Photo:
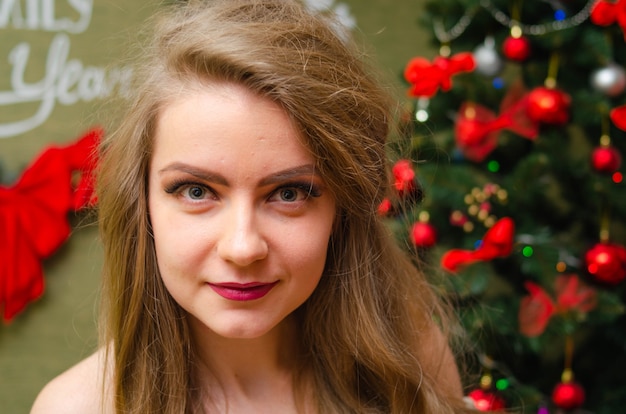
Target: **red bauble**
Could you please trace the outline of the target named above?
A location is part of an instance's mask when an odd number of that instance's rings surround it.
[[[401,160],[397,161],[392,168],[392,172],[394,177],[394,186],[400,197],[405,197],[411,194],[416,190],[415,177],[415,173],[413,169],[411,161],[402,158]]]
[[[570,96],[562,91],[554,88],[541,87],[537,87],[530,92],[528,98],[528,104],[527,111],[528,115],[533,121],[541,123],[560,125],[565,124],[569,119],[569,112],[571,100]]]
[[[563,383],[563,382],[557,384],[554,389],[552,395],[552,400],[555,405],[564,410],[571,410],[580,407],[584,403],[585,397],[585,392],[582,386],[577,383],[572,381],[572,382]]]
[[[505,39],[503,44],[502,49],[504,56],[511,60],[518,61],[524,61],[529,57],[531,49],[529,39],[523,36],[517,37],[510,36]]]
[[[393,211],[393,205],[390,199],[388,198],[384,198],[377,208],[377,212],[379,216],[386,216],[390,215]]]
[[[472,391],[467,396],[472,399],[477,410],[482,411],[497,411],[505,409],[506,405],[504,399],[499,395],[495,392],[491,390],[486,390],[479,388]]]
[[[431,247],[436,243],[437,239],[437,232],[435,228],[432,224],[425,222],[417,222],[412,225],[411,231],[411,240],[415,246],[420,247],[426,248]]]
[[[585,253],[585,261],[587,270],[592,277],[601,282],[615,285],[623,281],[626,276],[626,248],[620,245],[606,242],[607,243],[598,243]]]
[[[612,174],[620,168],[622,159],[620,152],[614,146],[601,146],[594,149],[591,156],[591,163],[594,170],[600,173]]]

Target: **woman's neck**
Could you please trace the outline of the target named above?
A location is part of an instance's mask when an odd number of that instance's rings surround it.
[[[212,403],[222,408],[227,407],[229,412],[245,412],[246,405],[256,406],[255,412],[265,412],[258,407],[276,407],[277,403],[282,407],[295,406],[295,397],[294,379],[298,373],[300,352],[295,319],[292,315],[271,331],[261,337],[252,339],[236,339],[220,337],[199,324],[198,320],[190,321],[191,333],[197,358],[196,367],[196,377],[199,385]]]

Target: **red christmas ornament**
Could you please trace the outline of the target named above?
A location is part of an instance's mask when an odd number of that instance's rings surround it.
[[[392,172],[394,180],[394,187],[399,198],[404,202],[415,203],[421,201],[423,194],[421,187],[418,184],[413,166],[410,160],[404,159],[400,159],[392,166]]]
[[[506,405],[504,399],[495,392],[491,390],[479,388],[472,391],[468,394],[468,397],[471,398],[474,403],[475,407],[478,411],[499,411],[505,409]]]
[[[377,208],[377,212],[379,216],[386,216],[391,214],[393,210],[393,205],[390,199],[388,198],[384,198]]]
[[[528,108],[527,106],[528,115],[533,121],[547,124],[564,125],[569,119],[569,112],[571,100],[570,96],[564,92],[555,88],[537,87],[530,92],[528,99]]]
[[[415,246],[420,247],[426,248],[431,247],[436,243],[437,239],[437,233],[436,229],[432,224],[425,222],[416,222],[411,229],[411,240]]]
[[[591,164],[594,170],[600,173],[612,174],[620,168],[622,159],[620,152],[614,146],[599,146],[593,150],[591,157]]]
[[[394,177],[394,186],[397,191],[399,196],[403,197],[415,191],[415,173],[412,167],[412,163],[408,160],[402,159],[397,161],[392,168],[392,172]]]
[[[552,402],[558,407],[565,410],[571,410],[580,407],[584,403],[585,397],[585,391],[581,385],[573,381],[569,382],[560,382],[555,387],[552,394]]]
[[[587,270],[592,277],[597,280],[604,283],[615,285],[623,281],[626,276],[626,247],[613,243],[603,242],[595,245],[585,253],[585,261]]]
[[[614,108],[610,111],[610,117],[611,121],[615,124],[615,126],[622,130],[626,131],[626,104],[618,107]]]
[[[502,49],[504,56],[511,60],[520,62],[525,60],[529,57],[531,48],[528,38],[521,36],[518,37],[510,36],[505,39],[503,44]]]
[[[624,33],[624,39],[626,42],[626,0],[619,0],[615,1],[609,0],[599,0],[592,7],[590,15],[590,21],[595,24],[601,26],[608,26],[617,23],[621,28]]]

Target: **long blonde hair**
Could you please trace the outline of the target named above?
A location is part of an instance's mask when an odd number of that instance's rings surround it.
[[[161,109],[182,92],[216,81],[235,82],[282,105],[299,129],[306,145],[317,160],[317,169],[336,199],[339,219],[331,238],[325,272],[315,292],[297,313],[302,325],[301,339],[305,368],[312,373],[318,412],[347,413],[458,413],[464,410],[445,398],[433,381],[435,374],[424,369],[424,355],[419,355],[420,334],[429,330],[434,317],[444,325],[447,317],[436,294],[395,242],[375,212],[389,187],[385,147],[392,115],[392,100],[351,43],[337,34],[325,16],[314,16],[301,5],[287,0],[251,0],[189,1],[173,5],[151,22],[156,32],[151,43],[143,49],[146,55],[135,77],[139,80],[131,106],[118,130],[103,143],[98,187],[99,219],[105,254],[103,293],[103,341],[111,346],[116,411],[127,413],[152,412],[177,413],[198,411],[199,395],[193,380],[194,355],[184,314],[168,293],[159,276],[147,205],[147,179],[156,120]]]

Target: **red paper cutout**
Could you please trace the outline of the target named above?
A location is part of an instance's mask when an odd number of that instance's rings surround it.
[[[89,132],[74,143],[63,147],[51,147],[42,152],[38,157],[24,172],[15,184],[8,187],[0,186],[0,234],[3,238],[0,254],[0,305],[3,309],[3,320],[9,322],[30,303],[42,295],[44,288],[43,270],[41,261],[54,253],[70,235],[70,226],[67,219],[67,213],[87,206],[92,201],[92,170],[95,164],[94,153],[95,147],[102,134],[101,130],[97,129]],[[80,181],[75,188],[72,183],[72,177],[75,172],[81,172]]]
[[[481,243],[477,249],[473,250],[452,249],[444,254],[441,260],[441,266],[450,272],[455,273],[462,267],[473,263],[477,261],[487,261],[496,258],[509,256],[512,250],[515,226],[514,221],[508,217],[504,217],[496,222],[485,234]]]
[[[624,33],[624,39],[626,42],[626,0],[619,0],[615,2],[600,0],[593,5],[590,16],[590,21],[595,24],[601,26],[608,26],[617,22]]]
[[[558,275],[555,281],[556,302],[551,298],[545,290],[535,283],[530,281],[524,282],[529,294],[522,298],[518,316],[521,334],[532,338],[541,335],[545,330],[551,318],[558,314],[566,314],[570,312],[586,313],[594,309],[597,304],[597,293],[593,288],[583,285],[576,274]]]
[[[413,97],[430,97],[434,96],[439,88],[444,91],[450,90],[452,85],[452,76],[461,72],[468,72],[474,70],[475,66],[475,62],[471,53],[465,52],[454,55],[449,58],[441,56],[436,57],[432,63],[424,57],[416,57],[410,60],[406,66],[404,72],[404,77],[411,85],[408,94]]]

